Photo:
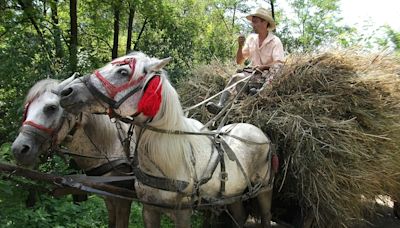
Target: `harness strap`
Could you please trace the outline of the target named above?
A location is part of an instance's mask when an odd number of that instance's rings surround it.
[[[107,183],[123,181],[133,180],[136,178],[133,176],[89,176],[82,174],[74,174],[70,175],[65,175],[64,177],[77,182],[86,181],[88,181],[96,183]]]
[[[102,93],[95,87],[90,82],[90,75],[86,75],[85,77],[84,75],[83,81],[86,86],[91,93],[102,101],[106,103],[113,109],[118,109],[120,105],[124,102],[131,96],[141,90],[143,87],[144,86],[140,85],[136,87],[132,90],[130,91],[123,97],[118,101],[116,101],[113,99]],[[116,116],[120,116],[113,111],[112,111]]]
[[[40,130],[32,126],[28,125],[24,125],[20,128],[20,132],[23,133],[34,136],[35,137],[38,139],[40,143],[43,143],[48,140],[50,135],[46,132]]]
[[[133,123],[132,125],[131,123],[128,130],[127,136],[123,141],[124,150],[127,157],[128,158],[130,159],[131,157],[131,152],[130,150],[132,137],[134,132],[133,133],[134,127]]]
[[[218,155],[219,159],[218,159],[220,163],[220,180],[221,184],[220,185],[220,189],[219,196],[222,197],[224,192],[225,192],[225,183],[227,180],[228,176],[226,172],[225,163],[223,152],[221,148],[221,144],[218,141],[214,140],[214,143],[216,148],[218,152]]]
[[[113,170],[117,170],[117,168],[121,166],[125,166],[130,167],[130,165],[129,161],[124,158],[120,158],[112,161],[107,162],[99,166],[85,171],[85,173],[89,176],[100,176],[105,174]]]
[[[184,190],[189,184],[188,182],[179,180],[174,180],[169,178],[163,177],[159,177],[148,174],[142,171],[139,166],[138,153],[138,148],[140,140],[143,134],[146,129],[142,128],[139,134],[135,148],[134,157],[132,161],[132,166],[133,172],[137,179],[139,181],[145,185],[155,188],[167,191],[173,192],[177,192],[182,193]]]
[[[242,165],[236,155],[230,147],[226,142],[226,141],[221,138],[218,138],[218,141],[221,145],[224,152],[226,153],[228,157],[231,161],[235,161],[239,168],[243,174],[246,181],[247,185],[250,191],[252,189],[252,185],[250,179],[247,175]]]
[[[138,181],[139,181],[145,185],[155,188],[167,191],[173,192],[177,192],[182,193],[184,190],[189,184],[188,182],[179,180],[174,180],[169,178],[153,176],[142,171],[139,167],[135,167],[134,165],[133,170],[133,171]]]
[[[218,149],[214,142],[216,141],[212,139],[211,139],[213,143],[212,144],[213,146],[211,147],[212,153],[208,162],[205,170],[198,183],[198,186],[200,186],[206,183],[211,179],[214,172],[215,171],[218,164],[220,162],[221,156],[219,156]],[[216,152],[213,147],[214,145],[217,150]]]
[[[94,96],[98,98],[102,101],[108,104],[112,107],[114,107],[116,103],[116,101],[112,99],[100,92],[97,88],[93,86],[89,79],[90,79],[90,75],[85,75],[82,80],[88,89]]]
[[[25,121],[24,120],[23,125],[29,125],[38,129],[45,132],[50,135],[53,135],[54,131],[54,129],[49,128],[45,127],[42,125],[36,123],[32,121]]]

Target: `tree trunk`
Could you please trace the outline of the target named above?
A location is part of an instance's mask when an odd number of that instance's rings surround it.
[[[35,10],[32,4],[32,1],[28,0],[29,1],[23,0],[18,0],[18,4],[21,5],[22,10],[33,26],[39,37],[39,38],[43,51],[47,54],[48,60],[51,64],[52,60],[52,56],[47,45],[44,35],[39,26],[39,25],[36,20],[35,14]],[[49,69],[53,74],[53,70],[51,66],[50,65]]]
[[[120,7],[121,6],[118,5],[114,6],[114,31],[113,42],[112,55],[112,59],[114,59],[118,57],[118,48],[119,34],[119,30],[120,12]]]
[[[71,73],[76,72],[77,70],[77,59],[78,39],[78,34],[77,15],[77,0],[70,0],[70,69]]]
[[[129,11],[128,26],[127,37],[126,50],[126,54],[128,54],[131,50],[132,35],[133,21],[135,13],[135,7],[134,3],[129,3]]]
[[[133,50],[137,50],[140,38],[141,38],[142,33],[143,33],[148,20],[148,18],[146,17],[141,29],[141,31],[140,31],[137,39],[134,46]]]
[[[41,42],[44,47],[46,46],[46,43],[44,39],[44,36],[37,23],[34,15],[34,11],[33,6],[31,1],[27,1],[19,0],[18,3],[20,4],[23,11],[31,23],[34,27],[36,31],[39,36]]]
[[[236,3],[234,3],[233,13],[232,20],[232,26],[231,24],[232,28],[232,31],[234,31],[235,20],[237,7],[238,3],[237,1]]]
[[[63,50],[61,40],[61,31],[59,27],[58,12],[57,6],[58,4],[58,0],[54,0],[50,2],[51,12],[51,16],[53,24],[53,34],[55,47],[56,55],[57,58],[62,58],[63,56]]]
[[[274,0],[270,0],[271,11],[272,17],[275,21],[275,17],[274,4]]]
[[[42,0],[43,2],[43,16],[47,16],[47,9],[46,4],[46,0]]]

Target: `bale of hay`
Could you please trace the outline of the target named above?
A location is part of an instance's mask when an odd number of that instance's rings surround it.
[[[229,122],[247,122],[258,126],[266,132],[276,146],[281,163],[280,171],[276,177],[274,198],[278,199],[273,208],[289,208],[294,202],[299,208],[299,214],[307,215],[308,221],[302,222],[314,227],[333,227],[346,226],[362,219],[368,209],[362,199],[373,199],[378,195],[386,195],[397,197],[400,186],[400,61],[392,56],[374,55],[364,56],[351,51],[343,52],[289,56],[280,76],[266,89],[257,96],[251,97],[245,96],[234,105],[229,117]],[[188,107],[202,101],[223,89],[225,78],[232,74],[235,69],[231,66],[206,66],[193,70],[191,77],[183,83],[178,83],[178,88],[184,106]],[[190,112],[191,116],[205,123],[213,116],[205,111],[204,105]]]

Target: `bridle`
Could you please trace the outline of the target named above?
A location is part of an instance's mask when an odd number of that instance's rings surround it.
[[[67,118],[67,114],[63,111],[60,122],[55,128],[47,127],[43,125],[37,123],[31,120],[26,120],[28,111],[30,106],[32,103],[36,98],[37,97],[34,97],[25,104],[22,122],[22,125],[19,132],[31,135],[36,138],[37,138],[40,143],[39,147],[42,147],[45,143],[49,141],[50,143],[48,150],[51,150],[57,143],[57,136],[64,122],[65,118]]]
[[[146,74],[141,75],[136,80],[131,80],[135,72],[136,63],[136,59],[132,57],[133,58],[127,58],[123,60],[119,61],[114,61],[110,64],[119,66],[124,65],[129,65],[131,71],[128,82],[118,86],[115,85],[110,82],[97,70],[93,71],[96,77],[102,84],[106,91],[109,96],[107,96],[101,92],[92,84],[90,79],[90,75],[83,76],[83,82],[91,93],[97,98],[109,105],[108,115],[111,117],[121,117],[114,111],[117,109],[131,96],[140,91],[145,86],[141,82],[146,78]],[[134,86],[134,88],[117,101],[114,99],[117,94]],[[136,116],[140,114],[138,113],[133,115]]]

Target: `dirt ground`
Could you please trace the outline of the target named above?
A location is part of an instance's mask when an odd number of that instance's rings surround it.
[[[353,228],[400,228],[400,219],[397,218],[393,213],[393,208],[392,206],[384,205],[378,205],[377,208],[375,215],[371,218],[370,219],[366,219],[365,223],[352,227]]]
[[[373,217],[367,219],[359,224],[349,228],[400,228],[400,219],[395,216],[393,210],[393,201],[384,197],[384,199],[377,199],[375,203],[376,211]],[[294,228],[292,225],[272,223],[272,227],[277,228]],[[258,227],[252,221],[248,221],[245,227],[249,228]]]

